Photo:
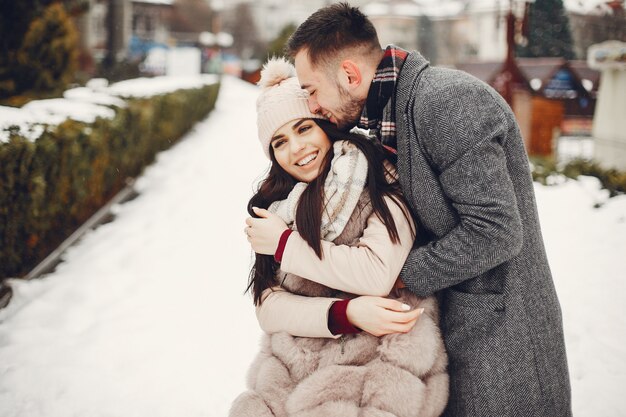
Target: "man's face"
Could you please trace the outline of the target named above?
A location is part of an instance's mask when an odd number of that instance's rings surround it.
[[[311,64],[306,50],[302,50],[295,55],[295,65],[298,78],[302,88],[309,92],[308,106],[311,112],[323,115],[343,130],[348,130],[355,126],[360,117],[366,98],[358,98],[349,87],[347,76],[338,68],[329,71],[324,68],[322,64],[314,68]]]

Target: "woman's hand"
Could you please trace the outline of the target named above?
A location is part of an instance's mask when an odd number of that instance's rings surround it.
[[[253,207],[253,210],[260,218],[254,218],[250,217],[245,220],[247,226],[245,230],[248,239],[254,251],[259,254],[274,255],[277,249],[281,234],[288,228],[284,221],[278,216],[264,209]]]
[[[377,337],[393,333],[407,333],[413,328],[424,309],[420,308],[410,310],[411,307],[397,300],[379,297],[367,296],[360,296],[350,301],[347,306],[346,315],[351,324]]]

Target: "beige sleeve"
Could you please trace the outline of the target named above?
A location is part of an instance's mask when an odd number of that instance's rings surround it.
[[[413,245],[414,237],[414,225],[409,216],[404,216],[405,207],[400,208],[391,198],[385,198],[397,228],[401,243],[396,244],[392,243],[386,228],[379,218],[373,214],[369,218],[363,235],[356,246],[337,245],[327,241],[322,241],[323,256],[322,261],[296,231],[291,234],[285,248],[281,264],[281,269],[338,290],[360,295],[387,296],[391,290]]]
[[[286,332],[294,336],[307,337],[337,338],[341,335],[332,335],[328,328],[328,315],[331,304],[338,298],[306,297],[293,294],[279,287],[265,290],[262,297],[262,303],[256,307],[256,315],[262,330],[269,334],[282,331]]]

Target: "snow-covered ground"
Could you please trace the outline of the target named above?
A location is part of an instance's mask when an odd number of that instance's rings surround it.
[[[246,202],[267,164],[256,138],[254,102],[258,89],[233,78],[224,78],[216,109],[174,148],[162,153],[137,183],[141,196],[118,207],[115,221],[99,227],[66,253],[65,260],[52,275],[31,282],[13,281],[15,295],[8,308],[0,311],[0,415],[4,417],[110,417],[225,416],[233,398],[244,389],[245,372],[257,350],[260,335],[250,297],[243,294],[252,257],[243,232]],[[547,249],[563,309],[576,417],[616,417],[626,415],[626,406],[621,397],[626,378],[625,308],[626,196],[608,200],[594,179],[588,178],[551,187],[537,185],[536,190]],[[597,203],[605,203],[598,210],[592,207]]]

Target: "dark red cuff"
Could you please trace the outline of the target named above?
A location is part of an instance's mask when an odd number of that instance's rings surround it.
[[[343,300],[333,302],[330,308],[328,318],[328,326],[329,330],[333,335],[342,334],[350,334],[359,333],[361,330],[350,323],[347,317],[347,307],[350,299],[345,299]]]
[[[283,253],[285,249],[287,241],[292,231],[291,229],[286,229],[281,235],[279,241],[278,246],[274,255],[275,260],[280,263],[282,260]]]

